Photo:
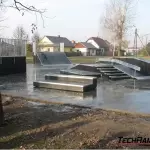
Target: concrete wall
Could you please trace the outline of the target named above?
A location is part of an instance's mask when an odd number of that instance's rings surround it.
[[[13,74],[22,73],[26,73],[26,57],[1,57],[0,60],[0,75],[6,75]]]

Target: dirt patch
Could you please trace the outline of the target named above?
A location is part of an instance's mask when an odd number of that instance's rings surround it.
[[[15,148],[36,149],[36,148],[41,149],[61,148],[61,149],[65,148],[69,149],[74,148],[112,148],[150,148],[149,146],[145,147],[136,145],[120,145],[118,142],[120,136],[125,137],[140,137],[138,136],[146,137],[150,137],[150,116],[123,112],[110,110],[92,110],[84,108],[75,107],[59,105],[51,105],[47,104],[33,103],[17,99],[18,100],[12,99],[8,99],[3,101],[4,106],[5,118],[7,123],[4,127],[0,127],[0,148],[3,149]]]

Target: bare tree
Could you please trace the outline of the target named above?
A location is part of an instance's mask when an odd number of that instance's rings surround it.
[[[17,26],[15,30],[14,29],[13,38],[16,39],[23,40],[27,40],[28,36],[24,28],[22,27],[24,26]]]
[[[38,43],[40,39],[40,36],[38,32],[35,32],[33,35],[32,39],[34,42],[35,40],[37,44]]]
[[[36,12],[42,14],[45,12],[45,9],[41,9],[43,10],[37,8],[34,6],[30,5],[26,5],[21,2],[21,0],[0,0],[0,7],[3,8],[13,8],[17,10],[22,13],[23,16],[24,14],[24,13],[28,11],[31,12]]]
[[[36,48],[38,52],[39,50],[39,46],[38,45],[40,40],[40,36],[38,32],[37,31],[33,33],[32,42],[33,40],[36,44]]]
[[[121,54],[122,45],[123,41],[125,38],[126,33],[133,27],[132,23],[134,18],[133,8],[134,8],[135,1],[133,0],[110,0],[108,4],[106,6],[106,12],[102,19],[103,19],[103,27],[109,31],[113,40],[115,40],[115,42],[118,46],[118,56],[122,55]]]

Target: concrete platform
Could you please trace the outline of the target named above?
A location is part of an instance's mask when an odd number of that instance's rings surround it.
[[[58,90],[72,91],[81,92],[87,92],[93,90],[97,89],[95,88],[97,87],[93,84],[85,84],[81,83],[83,84],[77,83],[66,83],[54,82],[50,82],[36,81],[37,82],[33,82],[34,87],[41,88],[57,89]]]
[[[82,76],[72,75],[68,75],[54,74],[46,74],[45,76],[45,80],[58,81],[69,82],[82,83],[95,84],[93,85],[97,86],[97,78],[95,77]]]
[[[80,70],[84,71],[93,72],[99,73],[99,70],[98,72],[97,67],[89,65],[86,65],[80,64],[78,65],[77,65],[71,68],[71,70],[75,69],[76,70]]]

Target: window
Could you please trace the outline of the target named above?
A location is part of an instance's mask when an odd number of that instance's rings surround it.
[[[46,50],[50,52],[50,48],[49,48]]]

